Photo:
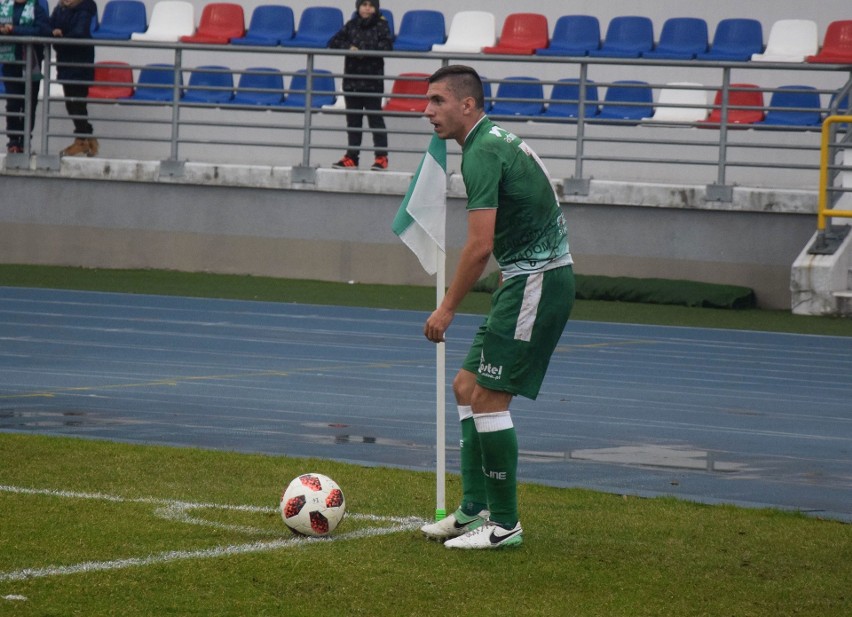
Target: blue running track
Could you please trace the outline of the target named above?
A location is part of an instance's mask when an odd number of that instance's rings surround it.
[[[425,312],[13,288],[0,288],[0,431],[56,435],[334,459],[368,465],[393,466],[435,471],[435,348],[421,336]],[[512,410],[521,448],[520,476],[525,481],[643,496],[670,495],[701,502],[790,509],[852,522],[852,338],[571,321],[563,337],[538,400],[515,399]],[[461,314],[448,332],[447,388],[481,317]],[[458,471],[457,416],[449,388],[447,394],[447,462],[449,471]],[[449,508],[458,496],[448,495]]]

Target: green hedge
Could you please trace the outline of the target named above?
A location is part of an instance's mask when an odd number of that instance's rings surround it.
[[[615,277],[591,275],[576,275],[577,299],[633,302],[655,304],[678,305],[693,307],[738,309],[754,308],[756,304],[755,291],[746,287],[681,280],[650,278]],[[475,286],[473,290],[492,292],[496,289],[499,274],[495,272],[480,280]]]

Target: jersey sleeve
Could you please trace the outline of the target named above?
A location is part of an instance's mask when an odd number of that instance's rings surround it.
[[[493,209],[498,207],[499,191],[503,173],[503,166],[502,161],[496,153],[487,149],[478,149],[473,156],[466,157],[464,161],[465,168],[463,174],[467,196],[467,210],[486,209]]]

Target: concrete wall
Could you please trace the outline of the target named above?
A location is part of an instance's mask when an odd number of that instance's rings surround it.
[[[389,227],[412,175],[407,173],[342,172],[318,169],[315,185],[293,182],[292,169],[188,164],[182,178],[159,177],[158,163],[85,159],[65,160],[60,172],[8,171],[0,177],[0,262],[51,264],[120,268],[157,268],[370,283],[434,285]],[[743,193],[722,208],[713,203],[685,208],[679,200],[682,188],[632,185],[628,195],[623,184],[593,181],[588,198],[563,197],[578,273],[695,280],[753,287],[762,307],[790,308],[790,266],[814,230],[812,195]],[[459,176],[451,177],[448,222],[449,269],[453,269],[465,236],[464,194]]]

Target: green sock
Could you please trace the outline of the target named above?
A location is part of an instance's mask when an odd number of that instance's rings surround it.
[[[485,484],[485,479],[482,472],[482,453],[479,436],[476,430],[474,419],[470,416],[461,421],[460,461],[463,493],[460,507],[463,513],[472,516],[487,508],[487,500]]]
[[[508,411],[475,415],[482,451],[483,469],[490,513],[490,520],[504,526],[511,528],[518,522],[517,488],[517,473],[518,449],[517,436]]]

